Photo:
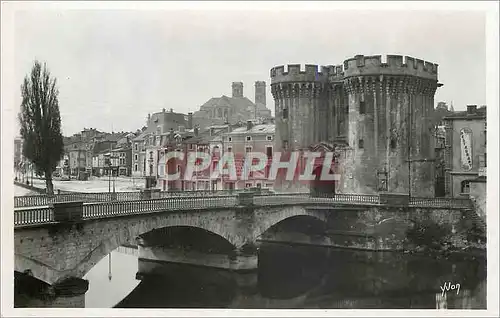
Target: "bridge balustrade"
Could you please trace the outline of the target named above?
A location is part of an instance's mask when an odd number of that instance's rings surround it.
[[[113,216],[164,211],[195,210],[217,208],[226,208],[235,207],[237,203],[237,198],[234,196],[217,196],[215,197],[189,198],[171,198],[129,201],[122,201],[98,203],[88,203],[83,206],[83,219]]]
[[[76,192],[56,194],[52,196],[40,194],[40,195],[18,196],[14,197],[14,207],[16,208],[40,206],[46,206],[58,202],[78,201],[89,202],[127,201],[133,201],[145,199],[143,192],[136,191],[134,192],[117,192],[111,193],[107,192],[101,193],[86,193]],[[189,197],[206,197],[221,196],[236,195],[239,193],[247,191],[242,190],[217,190],[213,191],[207,190],[198,190],[194,191],[158,191],[158,198]],[[261,191],[262,195],[267,195],[271,193],[268,191]]]
[[[54,221],[54,211],[52,207],[35,207],[33,208],[25,208],[21,210],[16,210],[14,213],[14,223],[16,226],[21,225],[42,224],[49,223]]]
[[[195,197],[186,195],[180,196],[172,196],[158,199],[110,201],[102,202],[84,203],[82,209],[82,219],[88,219],[133,214],[158,212],[163,211],[202,210],[207,209],[230,208],[243,205],[272,206],[303,204],[318,204],[332,206],[336,204],[357,205],[390,205],[390,203],[381,202],[379,195],[347,194],[312,196],[308,193],[296,193],[260,194],[256,195],[250,192],[243,192],[243,195],[225,195],[199,196]],[[54,209],[51,205],[47,207],[39,207],[19,208],[14,211],[14,226],[55,222],[54,215]],[[412,198],[405,204],[414,207],[457,208],[472,208],[472,202],[468,199],[442,198]]]
[[[455,208],[472,207],[472,203],[470,199],[466,198],[434,198],[410,197],[410,206],[419,207],[426,207],[449,208]]]

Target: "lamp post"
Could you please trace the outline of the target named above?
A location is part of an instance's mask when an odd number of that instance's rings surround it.
[[[113,193],[115,193],[115,184],[116,176],[114,174],[114,168],[113,171]],[[114,155],[112,158],[115,159]]]
[[[111,173],[111,158],[109,155],[107,160],[108,166],[108,192],[111,193],[111,176],[110,171]]]
[[[108,280],[111,281],[112,277],[111,259],[112,251],[109,255],[108,262]]]

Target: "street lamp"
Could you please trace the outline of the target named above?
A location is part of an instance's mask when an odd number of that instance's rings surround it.
[[[111,160],[109,155],[108,158],[107,157],[106,162],[108,166],[108,192],[111,193],[111,177],[110,173],[111,167]]]
[[[112,277],[111,261],[111,257],[112,253],[109,254],[108,265],[108,280],[111,281]]]
[[[113,171],[113,193],[115,193],[115,184],[116,176],[114,174],[114,168]],[[114,155],[112,158],[115,159]]]

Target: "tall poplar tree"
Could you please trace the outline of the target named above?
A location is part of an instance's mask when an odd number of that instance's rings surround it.
[[[56,79],[51,77],[45,63],[42,68],[40,61],[35,61],[30,74],[25,77],[21,89],[22,100],[19,118],[21,128],[20,132],[23,139],[23,153],[24,157],[34,164],[37,173],[45,176],[47,194],[52,195],[54,194],[52,179],[52,174],[63,155],[64,150],[61,129],[61,122],[58,101],[58,96],[59,92],[56,86]]]

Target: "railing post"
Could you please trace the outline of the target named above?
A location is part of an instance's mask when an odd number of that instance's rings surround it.
[[[59,222],[73,222],[81,220],[83,216],[83,201],[70,201],[68,202],[53,202],[54,216],[54,221]]]

